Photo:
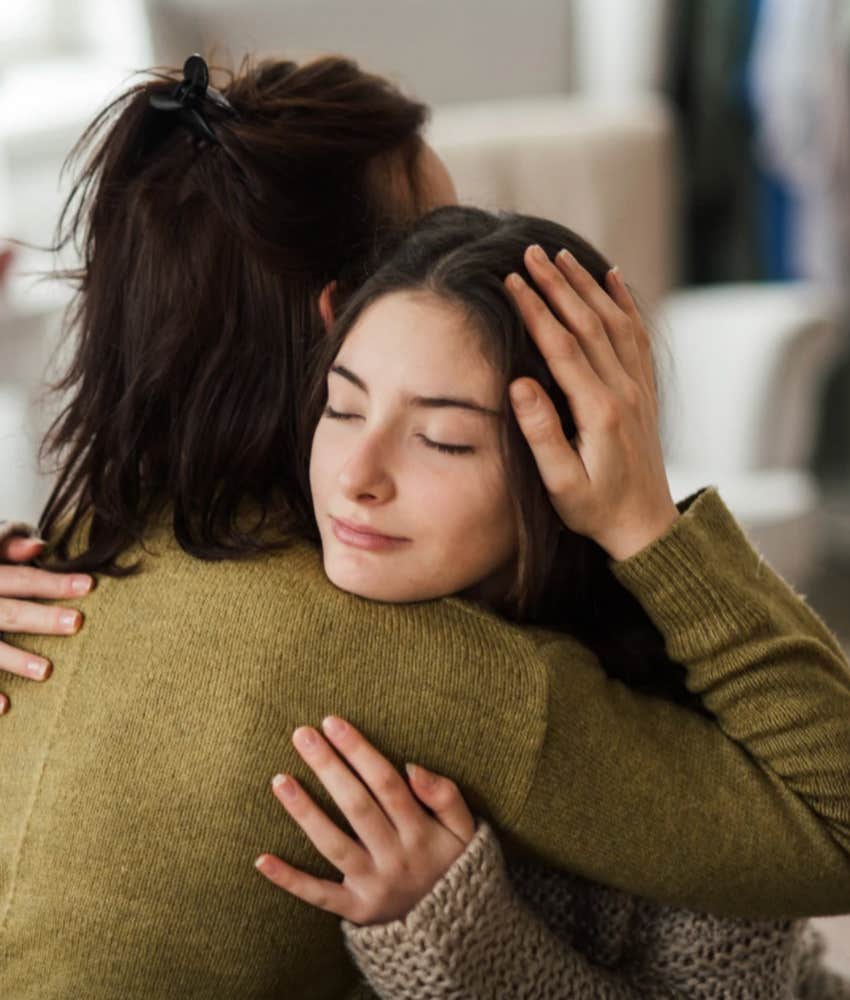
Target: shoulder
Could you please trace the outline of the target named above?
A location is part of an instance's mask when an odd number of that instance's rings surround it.
[[[477,604],[453,597],[407,604],[391,604],[364,599],[336,588],[324,574],[320,548],[306,540],[292,539],[281,548],[248,558],[211,561],[198,559],[183,551],[172,535],[166,533],[146,538],[138,574],[124,578],[100,578],[96,591],[86,601],[89,610],[116,620],[129,614],[160,622],[196,623],[198,636],[206,633],[214,621],[217,629],[243,636],[244,641],[334,658],[336,662],[356,665],[365,659],[387,665],[391,659],[403,660],[403,671],[430,670],[451,687],[451,676],[510,686],[516,703],[534,704],[545,715],[552,668],[596,657],[573,636],[515,625]]]

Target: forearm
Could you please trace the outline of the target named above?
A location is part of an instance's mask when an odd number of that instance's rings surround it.
[[[785,783],[823,820],[832,834],[850,851],[850,667],[835,637],[817,615],[765,561],[753,547],[717,494],[712,491],[697,498],[699,518],[692,510],[687,531],[671,530],[663,543],[611,567],[616,576],[637,597],[663,635],[669,657],[685,666],[687,687],[699,695],[725,733]]]
[[[717,717],[716,722],[659,698],[642,695],[607,677],[591,653],[582,656],[564,640],[551,640],[543,651],[549,663],[548,719],[529,721],[540,737],[539,763],[523,808],[506,829],[516,850],[531,851],[545,862],[659,901],[730,916],[761,917],[798,916],[846,912],[850,907],[850,689],[846,664],[832,635],[794,593],[760,561],[717,496],[702,494],[659,541],[615,568],[663,633],[670,658],[683,664],[689,682]],[[778,593],[773,603],[763,590]]]
[[[531,995],[541,1000],[571,996],[592,996],[604,1000],[637,1000],[641,995],[623,977],[594,965],[568,944],[558,939],[515,893],[508,878],[500,848],[491,828],[483,822],[465,852],[405,919],[381,925],[359,927],[345,920],[342,926],[349,951],[374,991],[384,1000],[437,1000],[451,995],[469,1000],[490,1000],[496,996]]]

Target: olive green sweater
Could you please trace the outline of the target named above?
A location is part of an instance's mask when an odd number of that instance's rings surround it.
[[[497,828],[510,858],[532,853],[539,861],[667,903],[733,915],[789,916],[850,911],[850,675],[839,646],[825,625],[752,549],[714,488],[681,502],[683,514],[659,541],[612,568],[663,632],[671,658],[686,665],[689,685],[716,715],[719,724],[607,678],[593,655],[571,637],[515,628],[474,605],[453,598],[398,607],[369,602],[338,591],[324,579],[319,552],[304,543],[252,561],[209,563],[187,557],[168,534],[150,536],[142,574],[125,580],[104,579],[85,602],[86,626],[74,640],[15,638],[55,660],[55,674],[45,686],[7,678],[14,709],[0,724],[0,996],[17,1000],[202,998],[345,997],[356,992],[357,972],[346,952],[336,917],[295,900],[257,875],[252,860],[266,850],[327,878],[335,875],[272,796],[268,781],[277,771],[290,770],[327,806],[328,800],[289,744],[292,730],[334,711],[351,719],[398,764],[415,760],[456,778],[474,811]]]

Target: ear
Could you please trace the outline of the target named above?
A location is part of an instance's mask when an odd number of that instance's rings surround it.
[[[325,285],[320,294],[318,302],[319,311],[327,333],[329,332],[335,319],[333,303],[333,298],[336,292],[337,282],[334,280]]]

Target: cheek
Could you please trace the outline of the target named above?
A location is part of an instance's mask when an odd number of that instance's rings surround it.
[[[495,462],[469,469],[462,475],[448,477],[427,497],[423,495],[422,508],[427,514],[445,558],[474,562],[493,562],[499,564],[511,555],[516,547],[516,533],[513,511],[505,477],[499,464]]]
[[[318,425],[312,441],[309,471],[309,476],[312,500],[314,508],[317,514],[324,509],[331,483],[334,476],[337,449],[334,445],[333,435],[326,426],[327,421],[321,421]]]

